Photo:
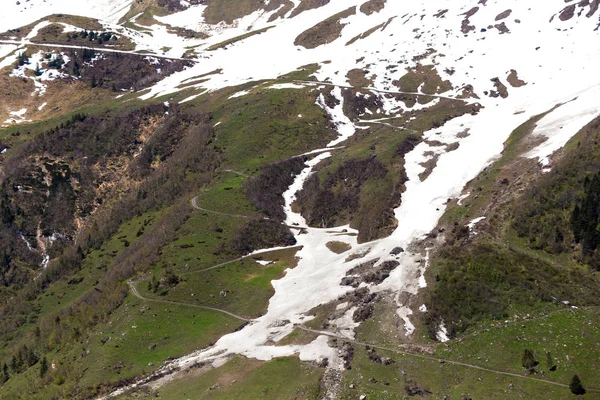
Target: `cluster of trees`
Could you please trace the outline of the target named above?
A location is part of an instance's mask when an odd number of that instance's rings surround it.
[[[160,293],[160,295],[166,295],[169,289],[176,286],[180,283],[180,277],[172,271],[171,267],[167,267],[160,278],[157,278],[156,275],[152,275],[152,279],[148,281],[147,290],[156,293]]]
[[[344,162],[332,171],[328,171],[323,179],[320,174],[312,175],[297,196],[297,202],[301,209],[303,215],[311,226],[321,226],[328,227],[346,224],[351,222],[359,231],[359,240],[366,241],[374,239],[381,234],[381,229],[391,224],[393,220],[393,206],[399,202],[400,195],[399,186],[394,186],[388,176],[388,168],[374,156],[370,156],[364,159],[351,159]],[[368,190],[364,189],[369,184]]]
[[[46,57],[49,60],[47,64],[48,68],[56,69],[61,70],[65,63],[64,58],[61,53],[54,56],[50,55],[52,54],[47,54]]]
[[[93,49],[85,48],[81,49],[71,49],[69,54],[70,62],[64,66],[69,69],[73,75],[81,78],[89,83],[91,87],[106,87],[114,91],[134,89],[138,90],[151,85],[166,76],[183,69],[190,62],[175,60],[156,59],[156,62],[151,63],[143,56],[133,54],[115,53],[102,53],[102,57],[97,57],[97,53]],[[94,59],[93,65],[89,64]]]
[[[428,292],[426,324],[431,338],[435,339],[440,324],[443,320],[450,335],[453,336],[484,319],[498,319],[507,318],[510,304],[530,307],[540,302],[550,302],[566,300],[579,304],[596,305],[600,304],[600,300],[597,296],[597,284],[581,271],[560,268],[533,257],[486,243],[476,243],[468,247],[457,242],[455,245],[442,248],[432,263],[437,272],[435,283]]]
[[[596,250],[600,241],[600,236],[596,230],[599,208],[600,182],[598,175],[600,168],[600,141],[597,140],[600,135],[600,119],[596,119],[584,129],[578,146],[568,151],[551,171],[532,184],[515,207],[512,226],[518,235],[526,240],[531,248],[545,251],[551,254],[569,253],[595,269],[600,268],[600,260]]]
[[[34,271],[39,269],[39,254],[30,251],[17,233],[21,231],[27,236],[35,236],[38,224],[47,233],[62,229],[66,239],[64,245],[57,249],[47,269],[34,282],[30,273],[24,275],[18,291],[10,301],[3,299],[0,308],[0,340],[7,343],[24,342],[37,354],[45,354],[70,341],[76,340],[90,327],[101,321],[121,304],[127,292],[125,281],[139,271],[143,271],[160,259],[160,249],[174,239],[177,230],[189,217],[191,208],[186,198],[187,194],[211,180],[221,158],[220,153],[210,143],[213,136],[208,114],[182,110],[172,104],[167,115],[164,104],[155,104],[139,108],[105,112],[94,115],[79,114],[14,149],[4,164],[4,174],[0,187],[0,211],[3,223],[0,227],[0,259],[3,271]],[[33,302],[49,285],[78,271],[90,250],[96,248],[115,233],[120,225],[134,216],[156,209],[165,209],[150,228],[143,231],[119,256],[103,266],[106,271],[93,288],[72,304],[56,314],[37,321],[37,314]],[[107,170],[99,167],[108,165],[115,159],[132,158],[141,146],[143,154],[151,154],[133,162],[116,176],[106,175]],[[27,322],[37,324],[39,334],[14,341],[10,333]],[[106,193],[97,191],[104,180],[124,178],[125,182],[116,190]],[[141,131],[150,127],[158,135],[147,143],[147,149],[139,140]],[[77,232],[72,223],[74,217],[87,221],[82,232]],[[42,164],[50,177],[50,187],[45,186]],[[40,374],[46,374],[47,365],[40,364]],[[169,274],[164,282],[171,285],[174,281]],[[35,260],[29,260],[22,254],[38,256]],[[21,191],[12,189],[26,186],[32,190]],[[128,179],[138,183],[130,186],[126,183]],[[75,192],[73,182],[76,177],[78,186]]]
[[[11,375],[18,374],[37,363],[40,359],[34,350],[26,345],[22,345],[16,353],[11,358],[10,362],[4,362],[0,371],[0,383],[3,383],[10,379]]]
[[[245,185],[245,190],[246,194],[253,204],[270,218],[280,222],[285,219],[283,194],[293,182],[296,175],[300,173],[305,167],[305,159],[302,157],[295,157],[284,161],[268,164],[262,167],[258,175],[249,179]]]
[[[241,254],[246,254],[259,249],[281,246],[291,246],[296,244],[296,240],[289,228],[279,222],[269,219],[252,219],[238,231],[234,235],[231,241],[231,246],[234,252]]]
[[[116,41],[119,39],[114,33],[109,31],[99,32],[83,30],[79,32],[71,33],[67,34],[67,41],[82,39],[86,40],[90,42],[95,42],[100,45],[111,40]]]
[[[597,270],[600,270],[600,252],[597,250],[600,243],[600,232],[598,228],[600,216],[600,172],[590,177],[586,176],[584,180],[584,192],[581,200],[576,203],[571,216],[571,228],[572,228],[575,242],[581,245],[581,252],[585,262],[589,264]]]
[[[536,373],[536,367],[540,364],[536,359],[534,352],[530,349],[524,349],[522,353],[521,359],[521,363],[523,367],[529,371],[529,373]],[[586,392],[578,375],[574,375],[571,380],[569,386],[572,393],[576,395],[584,395]],[[550,352],[546,352],[546,369],[552,372],[557,370],[557,366],[554,362]]]
[[[29,63],[29,57],[25,51],[21,52],[20,52],[17,57],[17,66],[22,66]]]

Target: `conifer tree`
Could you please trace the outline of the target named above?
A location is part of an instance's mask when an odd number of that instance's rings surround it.
[[[536,362],[534,354],[532,350],[528,349],[524,349],[522,355],[522,366],[527,369],[531,369],[535,367],[538,363]]]
[[[41,362],[40,367],[40,377],[44,377],[48,370],[48,363],[46,357],[47,356],[44,356]]]
[[[576,395],[582,395],[586,393],[586,391],[583,386],[578,375],[574,375],[571,381],[569,386],[572,393]]]

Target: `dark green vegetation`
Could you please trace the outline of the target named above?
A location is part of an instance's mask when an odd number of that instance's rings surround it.
[[[149,61],[147,57],[133,54],[98,52],[87,48],[82,49],[70,49],[66,51],[70,59],[63,67],[66,72],[87,82],[92,88],[105,87],[115,92],[120,91],[139,90],[150,86],[165,77],[175,72],[180,71],[190,63],[184,61],[156,58]]]
[[[565,254],[593,267],[598,270],[597,251],[599,240],[596,230],[599,206],[599,181],[597,175],[600,170],[600,146],[598,139],[600,128],[600,121],[596,120],[586,127],[573,142],[558,166],[537,182],[525,193],[523,201],[517,209],[513,226],[518,236],[524,238],[530,247],[554,255]]]
[[[250,256],[252,250],[274,246],[293,246],[296,242],[284,220],[282,195],[309,158],[299,155],[323,146],[337,136],[326,115],[316,104],[317,90],[266,90],[270,82],[257,82],[209,93],[183,105],[133,102],[75,110],[66,118],[38,125],[0,131],[0,138],[10,149],[1,159],[0,216],[0,398],[91,398],[150,374],[168,360],[205,347],[265,311],[273,291],[271,283],[296,266],[296,248]],[[446,242],[432,256],[428,291],[422,296],[429,312],[411,316],[418,328],[411,345],[397,349],[401,336],[395,300],[385,294],[372,297],[353,314],[366,319],[357,331],[357,339],[388,350],[354,344],[340,388],[340,398],[402,398],[412,395],[487,398],[562,398],[585,389],[594,394],[594,375],[598,368],[598,295],[596,268],[600,181],[596,164],[596,128],[592,125],[577,138],[583,145],[569,147],[560,164],[550,174],[540,175],[516,164],[527,134],[527,124],[513,133],[502,159],[472,184],[479,195],[463,207],[452,207],[446,216]],[[430,109],[391,119],[389,124],[368,124],[317,168],[295,205],[313,226],[350,224],[359,229],[361,242],[384,236],[395,227],[392,209],[400,204],[407,180],[403,157],[421,142],[421,133],[479,108],[459,101],[443,100]],[[161,398],[320,398],[323,394],[323,368],[288,358],[265,362],[235,357],[216,371],[199,365],[157,391]],[[110,55],[93,70],[81,67],[95,54],[87,50],[60,67],[78,74],[99,90],[141,88],[159,78],[153,70],[126,56]],[[382,102],[375,96],[357,96],[357,90],[344,89],[344,112],[355,122],[366,108],[375,114]],[[307,326],[320,330],[336,304],[320,306]],[[310,343],[316,334],[298,327],[280,343]],[[465,223],[483,214],[494,224],[472,237]],[[409,76],[401,83],[407,87],[427,83],[428,90],[440,85],[434,77]],[[456,340],[442,346],[432,341],[442,321]],[[372,283],[383,280],[397,264],[388,264],[363,281]],[[504,170],[524,170],[523,186],[531,186],[521,198],[517,180]],[[409,104],[431,102],[430,96],[395,96]],[[217,15],[226,15],[225,2],[207,2]],[[341,254],[348,248],[341,242],[328,242],[329,250]],[[289,74],[288,78],[306,79],[312,67]],[[326,87],[322,94],[330,107],[337,101]],[[154,397],[153,391],[145,388],[131,396]],[[176,2],[156,1],[156,7],[178,7]],[[264,2],[244,1],[249,10]],[[319,2],[305,1],[302,7],[307,10]],[[45,254],[52,260],[42,272]],[[242,89],[248,95],[229,98]],[[190,93],[173,95],[181,100]]]
[[[303,167],[303,158],[292,158],[287,164],[278,162],[324,144],[335,136],[323,112],[315,104],[315,93],[302,90],[260,91],[241,99],[229,100],[232,89],[205,96],[185,107],[159,104],[119,106],[76,113],[49,128],[32,127],[30,134],[11,141],[10,151],[2,156],[1,216],[3,240],[0,245],[2,271],[0,368],[7,363],[6,374],[1,370],[5,398],[70,398],[85,398],[101,393],[156,369],[164,360],[207,346],[219,337],[238,328],[242,322],[220,312],[192,307],[198,305],[216,307],[251,317],[263,313],[272,294],[271,280],[281,277],[285,269],[295,267],[294,250],[253,257],[274,262],[264,267],[250,258],[228,263],[255,249],[296,243],[288,229],[274,220],[262,219],[281,206],[277,198],[289,184],[290,175]],[[274,192],[259,209],[252,203],[252,188],[266,184],[262,194]],[[148,279],[135,286],[149,301],[132,297],[126,281],[139,275]],[[40,266],[44,251],[52,260],[43,272]],[[200,271],[224,262],[224,266],[208,271]],[[189,203],[196,194],[195,202],[199,210]]]
[[[515,312],[540,308],[552,308],[553,304],[598,305],[599,281],[594,269],[595,236],[591,227],[598,205],[594,192],[594,176],[600,169],[597,139],[600,134],[598,122],[594,121],[578,134],[566,148],[557,163],[550,172],[539,175],[537,167],[527,169],[523,160],[518,157],[528,139],[527,133],[531,126],[531,120],[515,131],[507,143],[503,158],[471,185],[484,197],[450,209],[445,223],[454,223],[446,234],[446,243],[438,252],[434,260],[431,275],[434,284],[428,294],[429,319],[428,324],[432,338],[441,320],[445,321],[451,335],[460,332],[482,319],[503,319]],[[492,223],[489,228],[483,227],[483,233],[473,236],[463,224],[480,215],[486,216]],[[518,190],[524,188],[521,196]]]
[[[535,309],[543,303],[560,303],[564,301],[579,305],[600,305],[598,295],[598,282],[590,274],[578,269],[557,266],[513,249],[507,249],[488,243],[477,243],[466,248],[461,245],[447,247],[440,251],[436,257],[435,287],[430,293],[430,297],[427,303],[430,334],[433,339],[441,321],[445,321],[449,334],[454,335],[465,330],[483,319],[505,319],[515,310]]]
[[[32,38],[32,42],[39,43],[64,44],[73,46],[100,47],[104,45],[109,45],[120,50],[134,50],[135,46],[128,38],[120,37],[115,33],[110,31],[100,31],[84,29],[78,32],[63,33],[64,26],[54,23],[40,29],[36,37]]]
[[[442,126],[446,121],[469,112],[477,112],[478,106],[468,105],[460,101],[442,101],[435,106],[420,112],[407,113],[396,120],[391,120],[389,125],[373,124],[368,126],[372,129],[357,132],[338,156],[318,166],[319,172],[308,179],[303,189],[298,195],[297,206],[310,225],[330,227],[349,224],[359,230],[359,241],[364,242],[384,237],[397,226],[392,209],[400,205],[407,178],[404,168],[404,156],[421,141],[421,133],[432,128]],[[344,113],[354,120],[358,120],[358,115],[368,109],[375,114],[382,103],[376,96],[371,96],[367,99],[354,89],[342,89],[344,100]],[[329,107],[335,106],[338,100],[327,94],[324,99]],[[415,96],[403,96],[403,101],[415,103]]]
[[[314,368],[309,365],[302,363],[296,358],[282,358],[267,362],[262,362],[239,357],[235,357],[217,370],[211,370],[203,373],[202,368],[198,370],[192,370],[185,376],[155,391],[142,389],[129,395],[121,396],[117,399],[154,399],[156,392],[161,399],[180,399],[184,398],[205,399],[266,399],[315,400],[320,398],[322,391],[319,381],[324,370]]]

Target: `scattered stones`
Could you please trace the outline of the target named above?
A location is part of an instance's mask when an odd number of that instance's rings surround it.
[[[341,285],[357,287],[362,283],[379,284],[389,277],[391,271],[395,269],[399,264],[399,262],[394,260],[386,261],[378,265],[376,265],[379,259],[374,259],[355,267],[348,271],[346,277],[342,278]]]
[[[405,386],[405,390],[408,395],[411,396],[427,396],[431,394],[431,393],[433,393],[426,389],[419,386],[418,384],[414,383],[407,383]]]
[[[354,354],[354,348],[350,343],[346,342],[345,342],[342,347],[342,348],[339,353],[340,353],[340,357],[343,361],[343,365],[346,370],[350,370],[351,368],[351,362],[353,358]]]

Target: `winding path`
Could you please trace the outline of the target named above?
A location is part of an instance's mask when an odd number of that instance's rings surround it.
[[[43,43],[34,42],[27,40],[18,41],[14,40],[0,40],[0,44],[12,45],[16,45],[20,47],[27,46],[35,46],[53,48],[83,49],[87,49],[100,52],[128,54],[146,57],[151,57],[170,60],[187,61],[196,63],[200,61],[198,59],[175,57],[166,56],[152,53],[141,53],[134,51],[130,51],[107,48],[97,47],[81,46],[61,44]]]
[[[459,361],[446,359],[428,355],[410,352],[396,348],[392,348],[352,339],[345,336],[326,331],[322,331],[309,328],[301,324],[295,324],[297,328],[310,333],[327,336],[333,338],[343,340],[349,343],[362,346],[368,346],[375,349],[391,352],[425,360],[455,365],[491,373],[523,379],[565,388],[569,388],[569,385],[561,383],[523,375],[499,370]],[[129,281],[128,284],[134,296],[144,301],[197,308],[222,313],[244,322],[253,322],[254,320],[240,316],[222,309],[188,303],[146,298],[139,293],[133,282]],[[586,390],[590,392],[600,393],[600,389],[587,387]],[[211,268],[216,268],[219,266],[215,266]]]
[[[422,96],[434,98],[444,99],[457,101],[468,102],[468,99],[461,99],[453,97],[446,96],[434,94],[430,94],[415,92],[394,91],[382,89],[378,89],[373,87],[365,87],[346,85],[342,85],[336,84],[329,82],[318,81],[304,80],[294,80],[293,82],[301,84],[314,85],[319,86],[319,85],[351,89],[371,91],[377,93],[397,95],[405,95]]]
[[[206,306],[197,305],[189,303],[178,302],[166,300],[154,299],[143,297],[137,290],[133,282],[129,281],[128,284],[134,296],[144,301],[148,301],[153,302],[172,305],[192,307],[206,310],[218,312],[229,316],[244,322],[251,322],[255,319],[250,319],[243,317],[222,309]]]
[[[565,388],[569,388],[569,385],[542,379],[494,369],[468,363],[415,353],[410,352],[398,349],[390,348],[369,343],[355,340],[334,333],[312,329],[297,323],[296,327],[307,332],[330,337],[343,340],[350,343],[363,346],[368,346],[372,348],[404,355],[417,358],[434,361],[440,363],[445,363],[497,374],[549,384]],[[593,392],[600,393],[600,389],[586,387],[587,392]]]
[[[247,220],[255,218],[250,216],[245,215],[235,214],[225,213],[207,209],[202,207],[198,206],[197,201],[199,196],[197,196],[191,199],[191,203],[192,207],[198,210],[209,213],[217,215],[239,218],[247,219]],[[263,219],[269,219],[267,218],[263,217]]]

